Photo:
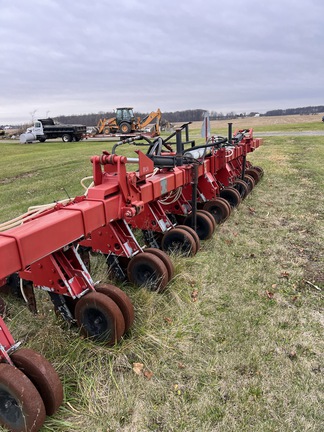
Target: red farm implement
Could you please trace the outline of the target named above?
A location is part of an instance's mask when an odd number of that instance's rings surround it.
[[[194,256],[200,248],[200,242],[211,237],[217,225],[225,221],[260,179],[263,173],[261,168],[252,166],[246,159],[247,154],[258,148],[262,141],[254,138],[252,130],[237,131],[233,136],[230,127],[228,138],[212,137],[206,144],[197,146],[189,139],[188,122],[165,140],[159,137],[152,141],[145,137],[139,136],[118,142],[111,151],[91,158],[93,169],[93,184],[84,195],[39,211],[31,212],[19,226],[7,225],[8,229],[0,233],[0,277],[3,283],[20,288],[31,309],[36,312],[36,305],[33,291],[35,286],[48,292],[55,308],[66,320],[79,326],[84,335],[111,345],[119,341],[132,325],[134,318],[133,305],[125,292],[113,285],[93,282],[90,273],[89,254],[99,253],[105,255],[112,277],[163,292],[175,272],[169,253]],[[21,375],[28,377],[27,350],[18,350],[2,319],[0,333],[1,354],[0,375],[0,396],[3,387],[7,389],[4,400],[17,400],[17,386],[21,385]],[[58,390],[50,392],[42,380],[42,373],[36,371],[36,381],[29,385],[37,388],[42,397],[44,391],[51,394],[54,401],[49,409],[45,409],[37,427],[44,421],[45,413],[53,413],[61,402],[61,387],[56,374],[46,360],[40,360]],[[124,144],[147,146],[147,151],[136,150],[136,157],[128,157],[117,154],[117,149]],[[0,420],[12,430],[19,430],[6,411],[0,411]],[[24,411],[17,403],[17,416],[32,418],[35,414],[30,407]],[[17,375],[15,388],[8,377],[7,369]],[[126,171],[129,163],[138,165],[137,171]],[[140,230],[143,240],[139,241],[133,230]],[[24,368],[25,375],[21,373],[20,368]]]

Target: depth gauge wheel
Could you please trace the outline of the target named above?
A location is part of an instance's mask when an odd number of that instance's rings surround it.
[[[174,274],[174,266],[169,256],[163,251],[159,249],[151,247],[147,247],[149,248],[145,248],[144,251],[146,253],[150,253],[157,256],[158,257],[162,260],[166,267],[168,272],[168,281],[169,281],[173,278]]]
[[[55,413],[63,402],[63,389],[61,381],[57,373],[49,361],[47,360],[41,355],[31,349],[24,348],[18,350],[11,355],[11,358],[15,366],[25,374],[31,381],[39,392],[44,403],[47,415],[51,415]]]
[[[40,395],[33,384],[28,377],[15,367],[5,363],[0,363],[0,424],[12,432],[37,432],[42,426],[46,417],[46,413],[43,401]]]
[[[224,198],[230,205],[232,209],[238,207],[241,202],[242,199],[240,193],[233,187],[224,187],[220,192],[220,197]]]
[[[196,242],[191,234],[186,230],[176,227],[166,232],[163,237],[161,246],[164,251],[168,253],[175,253],[180,255],[189,256],[193,256],[197,253],[197,249]]]
[[[225,199],[219,197],[214,200],[206,202],[204,205],[204,210],[208,211],[212,216],[217,224],[220,224],[226,221],[230,215],[231,211],[231,207],[230,206]]]
[[[191,234],[191,235],[194,239],[196,244],[197,251],[199,251],[200,247],[200,240],[198,235],[194,229],[189,226],[185,225],[178,225],[175,227],[182,229]]]
[[[80,298],[75,307],[75,317],[83,335],[108,344],[112,345],[120,341],[121,338],[125,331],[125,322],[121,310],[113,300],[100,292],[91,292]]]
[[[201,214],[203,214],[207,215],[207,216],[211,221],[213,225],[213,229],[215,232],[216,226],[216,222],[214,218],[211,214],[211,213],[207,211],[204,209],[200,209],[197,211]]]
[[[227,201],[226,200],[226,199],[219,196],[216,199],[216,201],[220,201],[224,203],[225,203],[225,206],[226,204],[230,213],[230,216],[232,212],[232,208],[229,202]]]
[[[263,167],[262,169],[260,166],[256,166],[254,165],[250,167],[250,168],[255,170],[259,172],[260,176],[260,180],[263,177],[264,173]]]
[[[117,305],[121,311],[123,315],[125,323],[125,334],[132,325],[134,321],[134,308],[129,297],[126,294],[126,293],[119,288],[115,286],[110,284],[100,283],[95,286],[96,291],[105,295],[112,299]]]
[[[253,177],[247,174],[244,176],[244,180],[247,184],[249,189],[249,194],[253,190],[255,186],[255,182]]]
[[[205,240],[211,238],[214,232],[214,224],[211,219],[209,215],[204,214],[203,212],[197,211],[197,229],[196,231],[200,240]],[[192,214],[185,219],[185,225],[192,226]]]
[[[127,269],[127,273],[129,281],[136,285],[141,286],[145,286],[153,291],[164,291],[168,282],[168,272],[166,267],[162,260],[157,256],[150,253],[139,253],[131,259],[128,265]]]
[[[250,191],[250,189],[248,185],[244,180],[240,179],[236,179],[233,186],[238,191],[240,195],[242,200],[243,200],[246,198]]]
[[[246,170],[245,173],[246,174],[250,176],[254,179],[255,183],[255,185],[258,183],[261,177],[259,172],[255,169],[254,168],[250,168]]]

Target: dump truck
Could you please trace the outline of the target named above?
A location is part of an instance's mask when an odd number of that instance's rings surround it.
[[[136,118],[133,111],[133,108],[129,107],[122,107],[116,109],[116,116],[108,119],[104,118],[100,119],[94,131],[99,134],[109,135],[112,134],[123,134],[125,135],[138,132],[143,132],[147,128],[149,124],[155,121],[155,123],[152,127],[151,136],[156,136],[160,134],[160,130],[161,112],[159,108],[157,111],[153,111],[142,119],[139,117]]]
[[[48,139],[62,138],[62,142],[80,141],[86,133],[86,125],[69,124],[65,124],[55,123],[51,117],[46,119],[38,119],[31,128],[28,128],[26,132],[20,135],[20,143],[29,143],[35,141],[45,142]]]

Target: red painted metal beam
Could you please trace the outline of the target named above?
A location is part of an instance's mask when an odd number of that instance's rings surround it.
[[[125,165],[127,160],[124,156],[110,155],[106,152],[101,156],[92,157],[94,172],[95,186],[88,191],[87,197],[82,196],[64,206],[60,205],[50,210],[44,215],[40,215],[18,227],[11,229],[0,234],[0,279],[5,277],[14,272],[24,270],[27,266],[75,241],[86,238],[91,233],[115,221],[125,218],[134,216],[144,210],[144,205],[156,200],[181,186],[190,184],[192,180],[192,165],[171,168],[172,170],[162,169],[156,174],[145,178],[144,171],[152,171],[151,160],[139,151],[141,165],[139,173],[127,173]],[[251,151],[261,143],[249,138],[247,142],[234,147],[232,153],[226,156],[224,148],[217,150],[198,167],[198,175],[202,176],[208,173],[214,175],[225,167],[229,160],[237,159],[246,151]]]

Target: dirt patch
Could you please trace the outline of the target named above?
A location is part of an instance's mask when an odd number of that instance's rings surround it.
[[[324,278],[323,261],[323,257],[318,249],[317,244],[309,242],[304,241],[297,243],[290,243],[291,248],[290,250],[296,257],[300,257],[304,262],[300,265],[303,269],[303,279],[320,286],[324,286]]]
[[[307,280],[315,284],[320,286],[324,286],[324,273],[323,268],[321,263],[317,262],[308,262],[306,266],[304,273],[305,280]]]
[[[0,182],[0,184],[8,184],[12,183],[17,180],[20,179],[26,178],[30,178],[38,175],[38,173],[36,172],[27,172],[13,177],[1,179]]]

